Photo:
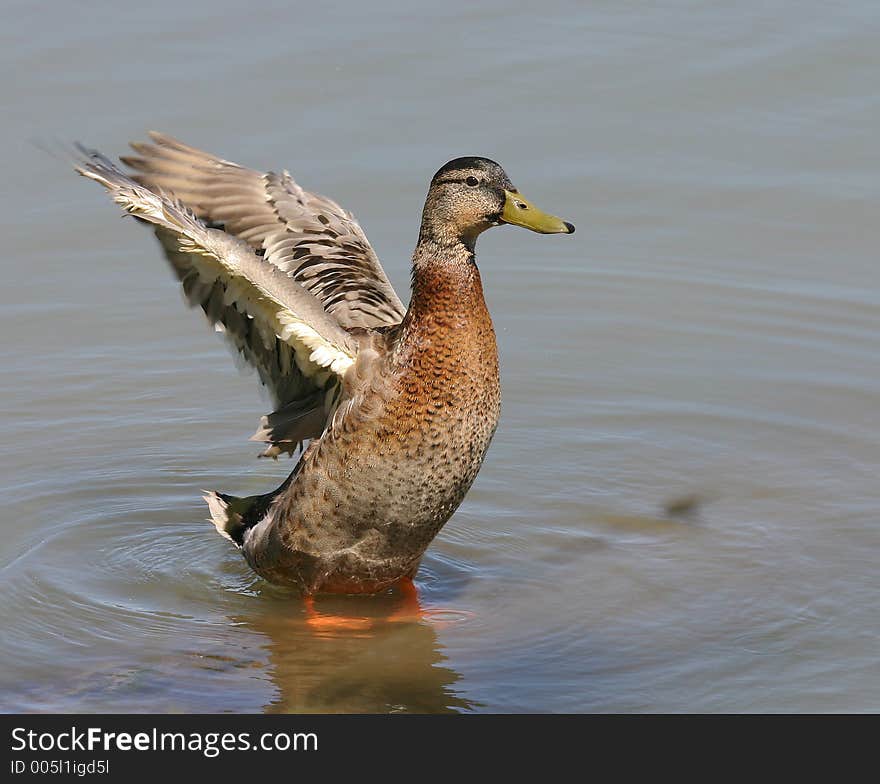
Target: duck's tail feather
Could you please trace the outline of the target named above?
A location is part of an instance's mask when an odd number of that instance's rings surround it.
[[[276,498],[288,487],[302,468],[305,454],[303,452],[293,470],[277,489],[263,495],[250,495],[244,498],[224,493],[219,493],[215,490],[203,490],[203,497],[211,514],[211,521],[219,534],[240,547],[244,547],[244,538],[248,531],[266,519]]]
[[[212,522],[219,533],[239,547],[243,547],[247,532],[266,519],[275,500],[290,484],[301,468],[303,457],[301,454],[300,460],[286,480],[275,490],[267,494],[244,497],[238,497],[214,491],[204,491],[203,498],[208,505]]]
[[[220,493],[215,491],[211,491],[202,496],[208,505],[211,519],[218,533],[231,541],[240,548],[243,543],[245,533],[254,523],[248,514],[254,504],[262,496],[254,496],[242,498]]]

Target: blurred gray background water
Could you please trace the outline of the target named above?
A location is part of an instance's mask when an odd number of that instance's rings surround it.
[[[880,709],[880,432],[880,277],[878,273],[880,82],[880,11],[874,2],[526,3],[236,3],[6,3],[0,41],[2,120],[0,375],[0,709],[21,711],[860,711]],[[476,486],[429,551],[418,578],[424,621],[387,623],[397,600],[318,600],[325,609],[375,618],[366,630],[315,633],[298,598],[262,583],[207,522],[201,487],[245,494],[274,488],[293,464],[258,460],[249,437],[266,406],[255,377],[239,374],[222,342],[186,307],[149,231],[117,215],[101,191],[33,144],[77,138],[114,156],[154,127],[249,166],[290,170],[303,186],[332,196],[358,216],[404,300],[408,298],[408,266],[429,177],[449,158],[476,153],[499,160],[527,197],[578,225],[573,237],[542,237],[508,227],[483,235],[477,252],[500,343],[504,392],[503,420]]]

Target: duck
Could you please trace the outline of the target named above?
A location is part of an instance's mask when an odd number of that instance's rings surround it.
[[[501,396],[497,344],[475,257],[477,237],[494,226],[513,225],[544,234],[572,234],[574,225],[539,209],[521,194],[499,164],[485,157],[457,157],[441,167],[430,181],[411,267],[411,299],[405,308],[355,217],[329,198],[304,190],[287,171],[260,173],[153,131],[148,142],[131,142],[133,154],[121,157],[122,168],[100,153],[77,144],[75,171],[103,186],[122,211],[151,226],[190,306],[201,308],[208,320],[256,370],[275,404],[252,438],[264,444],[263,456],[295,456],[296,465],[277,490],[243,498],[212,490],[203,495],[216,530],[238,548],[253,571],[269,582],[297,589],[305,598],[324,593],[376,594],[412,580],[429,545],[458,508],[478,474],[500,419]]]

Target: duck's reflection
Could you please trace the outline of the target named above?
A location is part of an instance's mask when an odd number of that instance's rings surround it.
[[[269,664],[277,695],[264,709],[268,712],[327,713],[413,712],[418,713],[457,712],[470,710],[474,705],[457,694],[453,686],[461,677],[447,665],[437,638],[437,627],[458,621],[464,614],[422,607],[414,591],[400,590],[373,597],[321,597],[309,602],[271,589],[261,595],[259,612],[238,620],[268,638]]]

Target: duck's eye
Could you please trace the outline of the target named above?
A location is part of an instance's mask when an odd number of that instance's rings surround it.
[[[473,176],[468,176],[465,181],[468,186],[473,187],[477,186],[479,184],[479,180]]]

